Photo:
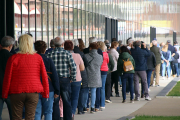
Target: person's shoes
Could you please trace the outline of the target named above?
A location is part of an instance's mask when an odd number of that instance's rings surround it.
[[[129,92],[126,92],[126,95],[129,95]]]
[[[60,120],[63,120],[63,117],[60,117]]]
[[[165,80],[165,77],[162,77],[162,80]]]
[[[94,108],[91,108],[91,109],[90,113],[94,113]]]
[[[170,77],[166,78],[169,80],[170,80]]]
[[[176,75],[173,75],[174,78]]]
[[[122,87],[122,85],[119,86]]]
[[[150,92],[151,91],[148,87],[148,92]]]
[[[141,94],[141,98],[144,98],[144,94]]]
[[[72,120],[74,120],[74,113],[72,116]]]
[[[116,97],[120,97],[120,95],[118,94],[116,94]]]
[[[97,108],[95,108],[95,112],[98,112],[100,110]]]
[[[110,100],[105,100],[106,103],[111,103],[113,102],[109,99]]]
[[[84,114],[86,113],[83,111],[78,111],[78,113],[79,115]]]
[[[87,108],[83,108],[83,111],[86,112],[87,112]]]
[[[145,100],[150,101],[151,101],[151,99],[148,95],[146,98],[145,96]]]
[[[154,86],[157,87],[159,87],[159,85]]]
[[[140,101],[140,99],[141,98],[137,97],[136,96],[135,101]]]
[[[101,109],[105,109],[105,107],[100,107]]]
[[[127,100],[123,100],[122,103],[125,103],[126,101]]]
[[[86,108],[87,113],[89,110],[89,108]]]
[[[130,103],[134,103],[134,100],[130,100]]]

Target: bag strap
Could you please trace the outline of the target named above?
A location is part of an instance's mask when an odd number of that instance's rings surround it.
[[[51,82],[52,82],[52,81],[48,74],[52,74],[52,72],[47,72],[47,75]]]

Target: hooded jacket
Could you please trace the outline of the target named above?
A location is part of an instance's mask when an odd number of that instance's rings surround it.
[[[117,70],[120,76],[124,73],[135,73],[134,70],[133,70],[126,72],[125,72],[123,68],[124,62],[123,60],[125,60],[129,59],[129,62],[130,60],[133,65],[133,66],[135,70],[135,62],[132,56],[127,52],[124,52],[120,54],[118,59],[117,66]]]

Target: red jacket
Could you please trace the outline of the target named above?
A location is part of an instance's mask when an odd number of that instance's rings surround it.
[[[41,93],[44,98],[49,98],[49,86],[48,79],[44,63],[41,56],[37,54],[15,54],[8,59],[7,63],[4,77],[3,81],[2,98],[7,98],[9,94],[31,93],[36,93],[34,92]],[[42,84],[41,81],[41,77],[42,79]]]
[[[108,71],[108,69],[109,57],[107,52],[103,52],[103,62],[101,66],[101,69],[99,70],[104,71]]]

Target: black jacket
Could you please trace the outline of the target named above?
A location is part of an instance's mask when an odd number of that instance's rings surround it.
[[[173,53],[176,53],[175,48],[175,47],[169,44],[168,45],[168,50],[172,51],[171,52],[171,56]]]
[[[2,95],[2,89],[4,74],[5,74],[6,64],[8,60],[8,58],[13,54],[11,53],[7,50],[6,49],[2,49],[1,51],[0,49],[0,95]]]
[[[179,55],[180,54],[176,53],[175,54],[172,58],[172,62],[174,63],[178,63]]]
[[[79,53],[81,56],[83,60],[85,68],[89,65],[89,64],[83,52],[80,51],[79,47],[75,46],[74,47],[74,51],[73,49],[74,53]],[[82,87],[88,87],[88,80],[87,76],[86,69],[83,71],[81,71],[82,83]]]
[[[153,52],[150,52],[150,55],[147,59],[147,69],[150,70],[154,70],[156,66],[156,58]]]

